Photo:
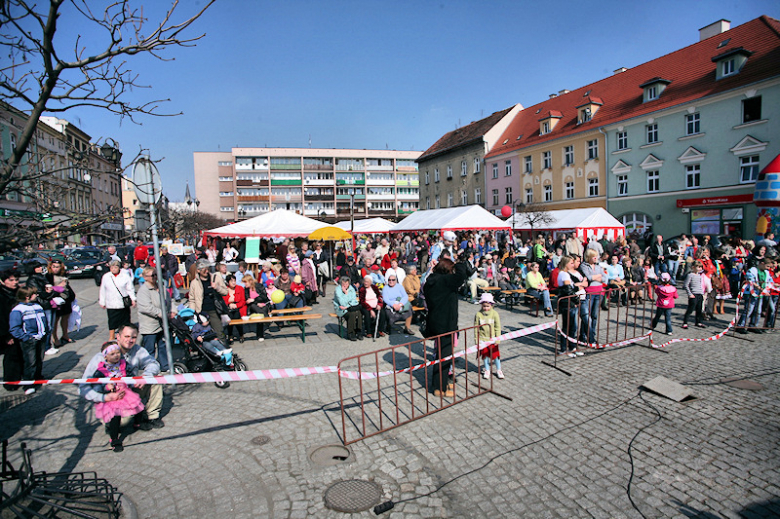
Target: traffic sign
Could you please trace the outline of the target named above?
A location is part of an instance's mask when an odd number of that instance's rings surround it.
[[[160,175],[156,167],[148,156],[141,156],[135,163],[133,170],[133,178],[134,190],[138,199],[139,203],[150,205],[158,202],[162,195],[162,184]]]

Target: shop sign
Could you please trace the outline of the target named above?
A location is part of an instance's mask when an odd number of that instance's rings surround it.
[[[679,208],[690,207],[713,206],[718,205],[734,204],[751,203],[753,200],[753,194],[745,194],[741,195],[720,196],[702,198],[686,199],[677,199],[677,204],[675,205]]]

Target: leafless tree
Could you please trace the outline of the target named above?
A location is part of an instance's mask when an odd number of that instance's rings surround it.
[[[201,231],[211,229],[225,225],[226,223],[224,219],[210,213],[187,209],[169,209],[167,217],[163,218],[161,226],[163,234],[170,239],[184,238],[185,239],[193,239],[197,237]]]
[[[179,114],[161,112],[160,105],[168,99],[154,99],[140,102],[128,101],[130,90],[150,87],[141,83],[138,76],[127,64],[135,55],[149,55],[164,61],[169,60],[164,51],[170,48],[194,46],[205,34],[189,37],[187,31],[216,0],[207,0],[201,9],[180,21],[176,21],[178,0],[158,20],[153,21],[144,16],[143,6],[132,5],[131,0],[110,0],[102,11],[95,11],[96,3],[90,0],[51,0],[38,4],[23,0],[0,0],[0,53],[3,57],[0,66],[0,101],[22,112],[27,117],[8,158],[3,158],[0,173],[0,197],[15,192],[31,197],[40,184],[52,175],[52,171],[37,167],[44,159],[31,150],[40,116],[46,113],[59,114],[78,107],[92,107],[108,111],[135,122],[138,115],[170,116]],[[63,41],[57,23],[67,8],[68,14],[79,18],[79,33],[91,35],[88,43],[78,35],[73,42]]]
[[[518,206],[519,211],[515,214],[515,225],[523,227],[527,226],[531,228],[533,235],[533,230],[539,226],[554,223],[555,220],[544,204],[534,202],[532,203]]]

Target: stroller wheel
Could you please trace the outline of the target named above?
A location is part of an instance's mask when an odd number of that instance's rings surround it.
[[[219,382],[215,382],[215,386],[218,388],[223,389],[230,387],[230,382],[225,381],[221,381]]]
[[[175,374],[181,374],[186,373],[189,371],[186,365],[182,363],[178,362],[173,363],[173,368],[172,373]]]
[[[248,370],[247,366],[241,359],[236,356],[235,355],[233,359],[234,367],[234,371],[246,371]]]

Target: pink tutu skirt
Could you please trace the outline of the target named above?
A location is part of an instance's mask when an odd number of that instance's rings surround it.
[[[125,389],[125,396],[120,400],[97,403],[94,408],[96,417],[107,424],[113,417],[126,417],[133,416],[144,410],[143,404],[139,395],[130,389],[123,383],[117,383],[117,388],[121,388]]]

